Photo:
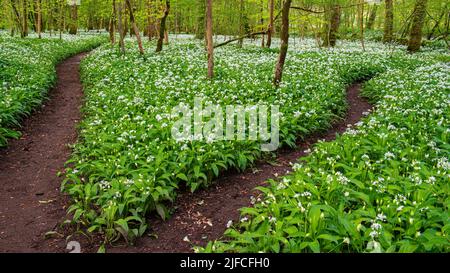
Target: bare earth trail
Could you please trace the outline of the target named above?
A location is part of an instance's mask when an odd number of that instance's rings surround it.
[[[367,101],[359,96],[361,89],[361,84],[353,84],[347,90],[347,98],[349,109],[346,117],[333,125],[327,132],[311,136],[305,140],[298,143],[298,148],[294,150],[285,150],[279,152],[276,165],[260,162],[254,168],[242,173],[228,173],[219,178],[211,188],[193,194],[185,193],[179,195],[175,204],[176,211],[168,221],[163,221],[155,217],[150,220],[150,235],[139,239],[134,247],[126,246],[109,247],[108,252],[122,252],[145,253],[152,252],[163,253],[182,252],[180,253],[192,252],[192,246],[199,245],[205,246],[208,241],[212,241],[220,238],[225,230],[229,219],[236,223],[239,219],[239,208],[251,206],[251,196],[257,198],[259,194],[254,187],[263,186],[268,179],[283,175],[292,170],[291,163],[295,163],[301,157],[307,155],[307,150],[319,140],[331,141],[335,139],[336,135],[345,132],[349,125],[353,125],[360,121],[365,112],[370,111],[372,107]]]
[[[21,131],[23,135],[19,140],[10,140],[8,148],[0,149],[0,252],[64,252],[64,248],[54,246],[52,241],[44,241],[44,235],[59,225],[66,215],[66,208],[67,198],[60,193],[61,178],[57,178],[57,172],[64,170],[64,164],[70,156],[70,149],[67,144],[73,144],[77,138],[76,124],[80,119],[80,108],[83,93],[78,71],[80,61],[85,54],[80,54],[66,60],[57,66],[58,81],[55,87],[49,93],[49,100],[29,118],[25,119]]]
[[[55,175],[63,169],[71,151],[68,145],[76,142],[77,136],[76,126],[81,117],[80,110],[83,95],[79,75],[79,64],[84,54],[80,54],[66,60],[57,67],[58,78],[56,87],[49,92],[50,99],[43,107],[23,122],[22,138],[18,140],[10,140],[8,149],[0,149],[0,252],[66,252],[66,236],[43,239],[47,232],[56,230],[65,235],[70,235],[72,230],[58,228],[66,216],[68,198],[60,193],[61,179]],[[108,246],[108,252],[192,252],[192,245],[205,245],[208,241],[220,238],[225,230],[228,220],[239,221],[239,209],[251,205],[250,197],[259,195],[255,187],[264,185],[267,180],[291,171],[291,164],[307,154],[306,150],[319,140],[333,141],[337,133],[342,133],[347,129],[347,125],[357,123],[366,111],[371,110],[371,105],[359,96],[361,84],[354,84],[347,89],[347,97],[349,109],[346,118],[334,124],[332,128],[323,134],[314,135],[299,143],[298,149],[279,151],[276,165],[260,162],[253,168],[243,173],[230,172],[223,175],[208,189],[191,194],[186,192],[180,193],[174,206],[175,210],[170,220],[164,221],[152,216],[150,220],[149,236],[138,239],[135,246],[118,245],[113,247]],[[98,237],[91,240],[80,234],[73,236],[71,240],[78,240],[81,244],[81,252],[96,252],[101,242]]]

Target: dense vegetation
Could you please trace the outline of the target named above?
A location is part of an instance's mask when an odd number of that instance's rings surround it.
[[[56,80],[56,76],[55,65],[60,61],[70,56],[96,47],[105,41],[104,37],[95,36],[67,37],[63,40],[55,39],[34,39],[26,40],[15,38],[11,38],[5,35],[0,34],[0,143],[0,147],[7,145],[7,138],[18,137],[19,133],[13,129],[20,125],[20,120],[26,115],[30,114],[33,109],[41,104],[49,89]]]
[[[376,102],[377,109],[355,128],[349,130],[334,142],[318,144],[311,155],[294,165],[295,173],[271,182],[271,187],[261,189],[264,193],[263,199],[252,208],[243,208],[241,222],[225,233],[230,241],[211,243],[204,251],[267,252],[443,252],[449,251],[449,180],[450,176],[449,149],[450,126],[449,122],[450,68],[448,64],[438,63],[424,65],[410,71],[393,70],[369,81],[365,86],[364,94]]]
[[[269,182],[269,187],[259,188],[264,196],[253,200],[253,207],[242,209],[240,223],[231,223],[223,238],[195,250],[205,252],[449,252],[449,137],[450,61],[448,37],[450,22],[450,4],[441,0],[162,0],[0,0],[0,147],[6,146],[8,138],[19,137],[20,120],[42,103],[56,79],[55,66],[64,59],[77,53],[93,50],[80,64],[85,97],[78,139],[63,175],[62,191],[73,199],[68,212],[76,226],[101,235],[106,244],[123,238],[130,243],[147,232],[149,214],[157,214],[164,219],[170,217],[178,193],[186,189],[194,192],[206,188],[227,170],[245,171],[257,160],[271,158],[275,154],[261,150],[262,139],[215,141],[212,136],[198,136],[194,125],[205,124],[217,119],[227,125],[223,108],[214,113],[204,110],[201,120],[194,120],[193,138],[181,141],[174,138],[173,128],[180,116],[178,109],[195,112],[195,101],[199,98],[204,106],[245,106],[249,112],[257,105],[279,105],[280,114],[270,113],[270,121],[280,119],[280,142],[283,147],[295,147],[296,143],[314,133],[326,130],[347,112],[346,86],[364,80],[364,95],[376,105],[375,111],[335,141],[316,145],[312,153],[295,164],[293,173]],[[240,120],[248,124],[254,122],[248,113]]]
[[[170,46],[163,54],[147,54],[143,60],[138,53],[120,57],[119,52],[107,46],[98,49],[82,63],[82,77],[86,88],[87,104],[84,110],[86,117],[81,126],[81,141],[76,146],[65,187],[76,201],[70,210],[75,215],[74,219],[88,224],[92,231],[97,230],[105,233],[110,240],[121,234],[131,239],[142,234],[146,227],[145,215],[155,210],[164,218],[169,215],[165,203],[174,200],[178,188],[187,185],[193,191],[208,184],[224,170],[232,168],[243,170],[262,156],[259,141],[225,141],[215,142],[195,141],[177,142],[172,138],[171,129],[176,119],[171,113],[174,106],[182,103],[192,109],[195,95],[202,97],[205,105],[214,103],[247,105],[266,104],[281,104],[281,142],[285,145],[294,146],[297,139],[330,126],[331,121],[345,113],[345,86],[358,80],[365,79],[394,68],[411,68],[419,64],[433,59],[434,53],[427,57],[411,57],[397,49],[390,56],[384,53],[384,46],[370,43],[371,52],[350,49],[352,43],[334,51],[301,50],[294,48],[287,63],[285,81],[276,92],[270,80],[276,52],[253,47],[239,48],[232,47],[217,51],[216,79],[213,83],[206,80],[203,56],[200,44],[190,41],[181,41]]]

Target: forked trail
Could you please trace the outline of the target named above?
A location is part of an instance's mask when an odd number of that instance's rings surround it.
[[[66,60],[57,67],[58,78],[56,87],[50,92],[50,100],[31,117],[24,121],[22,138],[18,140],[10,140],[8,149],[0,149],[0,252],[65,252],[66,240],[62,237],[43,239],[46,233],[53,230],[62,230],[57,227],[65,218],[68,199],[60,193],[61,179],[55,175],[64,169],[64,164],[70,155],[69,145],[77,141],[76,125],[80,118],[79,108],[82,103],[82,89],[78,70],[80,61],[85,54],[81,54]],[[225,230],[228,220],[239,221],[239,209],[251,205],[251,196],[257,197],[259,193],[254,188],[263,185],[267,180],[292,170],[290,163],[305,155],[307,150],[320,139],[330,141],[334,139],[337,133],[343,133],[349,124],[356,124],[371,106],[368,102],[359,96],[361,84],[354,84],[348,88],[347,97],[350,108],[345,119],[337,123],[325,133],[312,136],[301,142],[296,150],[285,150],[279,152],[276,165],[260,162],[254,168],[242,173],[226,173],[208,189],[194,193],[180,193],[175,205],[175,212],[169,220],[163,221],[155,217],[150,218],[149,236],[145,236],[137,241],[135,246],[117,246],[108,248],[108,252],[190,252],[193,245],[205,245],[208,241],[220,238]],[[96,251],[100,241],[89,242],[84,236],[74,236],[73,239],[79,239],[83,252]]]
[[[336,123],[325,133],[311,136],[298,144],[298,148],[294,150],[287,150],[279,152],[276,165],[260,162],[254,168],[242,173],[229,173],[224,175],[210,188],[193,194],[189,193],[184,193],[178,196],[175,206],[176,210],[172,217],[164,222],[156,218],[150,220],[150,236],[139,239],[134,247],[120,246],[108,249],[109,252],[168,252],[192,252],[192,245],[205,245],[208,241],[220,238],[225,230],[229,219],[236,223],[239,219],[239,208],[251,206],[251,196],[256,197],[260,194],[254,188],[264,185],[267,180],[292,170],[290,163],[295,163],[297,159],[307,154],[307,150],[319,140],[331,141],[335,139],[336,135],[345,132],[347,126],[356,124],[362,117],[364,112],[369,111],[372,107],[366,100],[360,97],[361,84],[353,84],[347,90],[347,99],[350,106],[346,118]]]
[[[61,179],[57,177],[57,173],[62,170],[70,154],[70,149],[67,145],[76,142],[76,125],[80,118],[79,108],[82,101],[82,89],[78,71],[80,61],[85,54],[80,54],[66,60],[57,66],[58,81],[55,87],[49,94],[50,98],[44,106],[23,122],[22,137],[17,140],[10,140],[8,149],[0,149],[0,252],[44,252],[65,251],[59,247],[54,246],[51,241],[44,240],[44,235],[55,228],[62,220],[66,214],[65,197],[60,194]]]

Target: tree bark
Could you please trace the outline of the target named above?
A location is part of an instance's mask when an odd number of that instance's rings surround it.
[[[432,39],[437,29],[438,31],[439,29],[439,27],[443,18],[446,13],[446,12],[447,11],[443,10],[438,20],[435,20],[435,24],[434,25],[428,34],[427,38],[430,40]]]
[[[112,45],[116,44],[115,43],[116,33],[116,15],[117,11],[116,10],[116,0],[113,0],[112,5],[112,15],[110,29],[110,40]]]
[[[213,35],[213,29],[212,8],[212,0],[207,0],[206,7],[206,35],[207,45],[208,67],[208,78],[211,79],[214,77],[214,56]]]
[[[385,14],[384,31],[383,42],[385,43],[389,43],[393,41],[393,21],[394,17],[393,8],[393,0],[385,0],[385,6],[386,4],[385,10]]]
[[[37,24],[36,29],[38,34],[38,38],[40,39],[42,38],[41,35],[42,17],[41,6],[41,0],[37,0],[36,3],[37,20]]]
[[[340,5],[336,4],[334,4],[331,9],[331,12],[328,26],[328,30],[324,38],[324,46],[329,47],[333,47],[336,45],[338,30],[339,32],[341,13],[341,9]]]
[[[267,36],[267,48],[270,48],[272,43],[272,37],[274,33],[274,0],[269,0],[269,24]]]
[[[78,34],[77,33],[78,27],[77,20],[78,22],[78,9],[77,5],[72,5],[70,9],[70,14],[71,20],[69,30],[69,34],[74,35]]]
[[[166,0],[165,3],[165,8],[163,16],[161,19],[159,35],[159,38],[157,44],[156,52],[161,52],[163,48],[163,44],[165,36],[166,25],[166,21],[170,11],[170,0]]]
[[[370,13],[370,15],[366,25],[366,27],[368,30],[372,30],[374,25],[377,14],[378,9],[378,5],[374,5]]]
[[[119,44],[121,53],[124,54],[125,54],[125,48],[124,39],[125,35],[123,27],[123,20],[122,16],[123,4],[119,2],[117,11],[118,13],[118,29],[120,37]]]
[[[289,14],[292,0],[285,0],[283,5],[282,12],[282,24],[280,36],[281,40],[280,52],[279,54],[278,61],[275,68],[275,74],[274,78],[273,83],[277,88],[282,80],[283,70],[287,54],[288,47],[289,41]]]
[[[147,25],[148,23],[147,30],[148,40],[151,41],[154,35],[155,31],[155,22],[152,13],[152,8],[154,7],[153,2],[153,0],[148,0],[147,5]]]
[[[27,37],[28,35],[28,2],[27,0],[23,0],[23,14],[22,18],[23,22],[22,21],[23,27],[23,37]]]
[[[11,4],[16,20],[17,24],[20,29],[20,33],[22,39],[23,38],[25,37],[25,32],[23,26],[23,21],[21,16],[16,5],[15,0],[11,0]]]
[[[408,49],[406,49],[410,52],[416,52],[420,49],[422,40],[422,32],[427,6],[427,0],[417,0],[415,6],[410,35],[410,39],[408,45]]]
[[[244,37],[245,30],[244,21],[244,9],[245,11],[244,4],[244,0],[240,0],[240,8],[239,31],[239,35],[240,37]],[[238,46],[241,47],[243,46],[244,39],[242,38],[238,40]]]
[[[128,7],[129,11],[130,18],[130,22],[132,26],[133,30],[137,40],[139,49],[141,55],[143,55],[145,54],[141,39],[140,32],[136,24],[134,15],[133,11],[133,7],[131,4],[130,0],[126,0],[126,3]]]
[[[359,14],[360,32],[360,38],[361,44],[363,51],[365,51],[364,28],[364,0],[360,0],[360,5],[358,6]]]

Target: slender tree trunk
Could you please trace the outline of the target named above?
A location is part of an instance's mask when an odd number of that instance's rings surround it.
[[[213,28],[212,7],[212,0],[207,0],[206,7],[206,37],[207,45],[208,67],[208,78],[212,79],[214,76],[214,56],[213,35]]]
[[[147,5],[147,24],[148,24],[147,28],[148,40],[151,41],[153,37],[154,33],[154,22],[152,13],[153,1],[154,0],[148,0]]]
[[[280,35],[281,41],[280,51],[277,64],[276,63],[275,74],[273,84],[278,87],[282,79],[283,71],[288,49],[289,39],[289,14],[292,0],[285,0],[283,5],[282,12],[282,24],[281,31]]]
[[[324,38],[324,46],[330,47],[334,47],[336,45],[338,30],[339,32],[341,13],[341,9],[340,5],[336,4],[334,4],[331,9],[331,12],[328,26],[328,30]]]
[[[267,47],[270,48],[272,43],[272,37],[274,33],[274,0],[269,0],[269,24],[267,38]]]
[[[15,0],[11,0],[11,6],[12,8],[16,19],[17,25],[20,29],[20,33],[22,39],[23,38],[25,37],[25,32],[24,28],[23,21],[22,17],[21,17],[17,6]]]
[[[133,11],[133,7],[131,4],[130,0],[126,0],[126,3],[128,7],[130,19],[130,24],[131,22],[132,27],[138,43],[139,50],[141,55],[144,55],[145,53],[142,43],[140,32],[136,24],[134,15]]]
[[[69,34],[74,35],[76,35],[78,30],[78,6],[76,5],[72,5],[70,8],[70,14],[71,20],[69,30]]]
[[[205,4],[206,4],[205,0],[197,0],[198,2],[198,10],[197,25],[195,38],[198,39],[204,39],[205,37],[205,12],[206,8]]]
[[[365,51],[364,30],[364,4],[365,4],[364,0],[360,0],[360,3],[358,7],[359,12],[359,16],[360,34],[360,38],[361,44],[363,51]]]
[[[62,33],[64,28],[64,1],[62,0],[60,0],[60,4],[59,25],[59,38],[61,41],[62,37]]]
[[[374,4],[372,9],[370,13],[370,15],[366,25],[366,27],[368,30],[372,30],[374,25],[377,14],[378,9],[378,5]]]
[[[422,32],[427,6],[427,0],[417,0],[415,6],[410,35],[410,39],[408,45],[408,51],[411,52],[416,52],[420,49],[422,41]]]
[[[240,0],[240,9],[239,26],[239,33],[240,37],[243,37],[245,29],[244,26],[244,0]],[[238,46],[241,47],[243,46],[243,42],[244,40],[243,38],[238,40]]]
[[[111,35],[110,40],[111,38],[111,43],[113,46],[116,42],[116,27],[117,21],[116,16],[117,12],[116,7],[116,0],[113,0],[112,5],[112,11],[113,9],[111,24]]]
[[[41,0],[37,0],[36,2],[37,20],[37,26],[36,26],[39,39],[43,38],[41,36],[41,34],[42,19],[41,4]]]
[[[22,15],[23,23],[23,37],[27,37],[28,35],[28,2],[27,0],[23,0],[23,17]]]
[[[439,17],[439,18],[435,23],[433,27],[429,33],[428,34],[427,38],[430,40],[432,39],[436,31],[437,30],[438,30],[440,25],[443,18],[446,13],[446,12],[447,11],[443,10],[440,16]]]
[[[157,44],[156,52],[158,52],[162,51],[163,47],[164,37],[165,39],[166,21],[170,11],[170,0],[166,0],[165,3],[165,8],[163,16],[161,19],[159,35],[159,38]]]
[[[265,29],[264,24],[264,0],[261,0],[260,19],[260,24],[263,29]],[[265,46],[265,35],[263,34],[261,38],[261,47],[264,48]]]
[[[385,14],[384,31],[383,42],[385,43],[389,43],[393,41],[393,21],[394,17],[393,8],[393,0],[385,0],[385,6],[386,4],[385,10]]]
[[[118,29],[120,37],[119,44],[121,53],[124,54],[125,54],[125,46],[124,41],[125,33],[123,27],[123,20],[122,16],[123,4],[119,2],[118,5],[118,11]]]

